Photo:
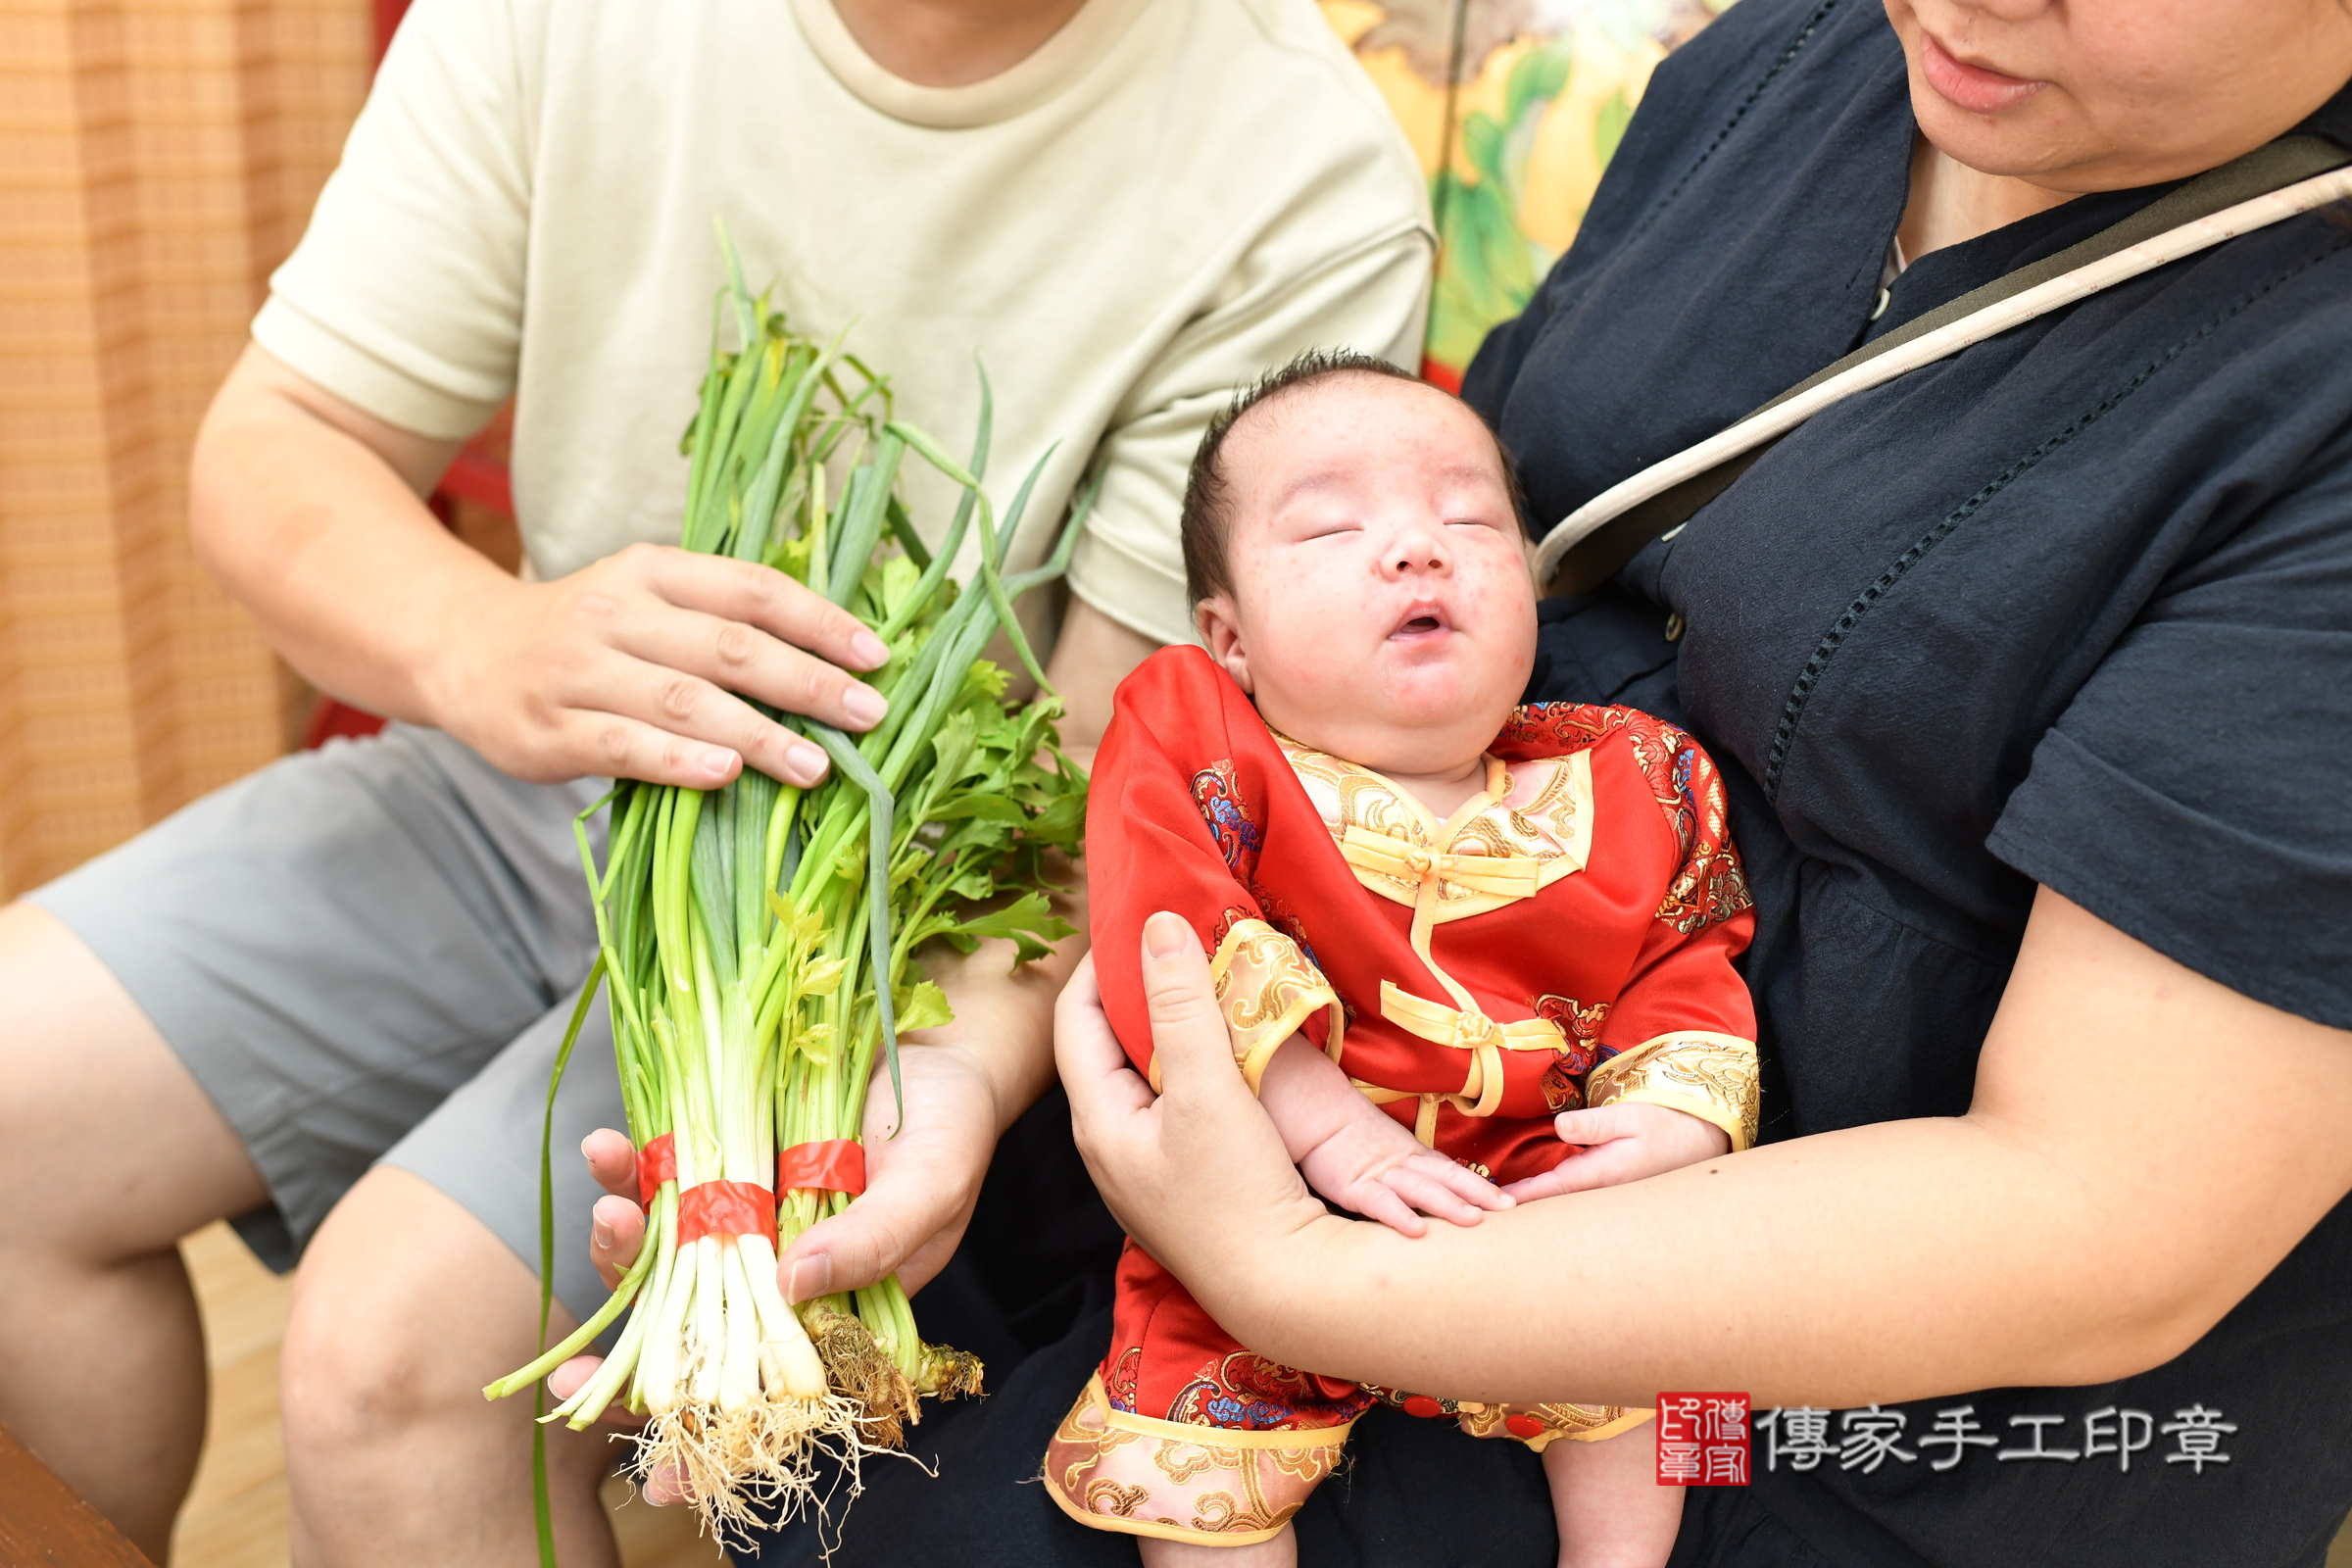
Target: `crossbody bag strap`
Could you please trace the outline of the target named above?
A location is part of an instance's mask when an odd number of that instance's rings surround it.
[[[1536,576],[1544,594],[1583,593],[1599,586],[1651,541],[1669,535],[1730,485],[1786,433],[1823,408],[2126,279],[2243,233],[2352,195],[2352,151],[2315,134],[2282,137],[2193,179],[2083,241],[2006,274],[1881,336],[1805,379],[1723,431],[1624,480],[1577,509],[1548,532],[1537,550]]]

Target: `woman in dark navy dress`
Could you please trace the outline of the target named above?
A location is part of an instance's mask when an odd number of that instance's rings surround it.
[[[1072,1073],[1082,1131],[1113,1205],[1254,1348],[1350,1376],[1446,1366],[1466,1395],[1613,1371],[1624,1394],[1725,1388],[1832,1412],[1758,1430],[1752,1487],[1693,1494],[1678,1564],[2319,1563],[2352,1491],[2352,222],[2340,208],[2283,221],[2117,286],[1818,414],[1597,594],[1547,603],[1539,697],[1627,703],[1683,721],[1724,763],[1761,922],[1745,970],[1760,1005],[1771,1146],[1699,1174],[1531,1208],[1414,1252],[1353,1234],[1309,1246],[1272,1169],[1267,1234],[1206,1225],[1155,1128]],[[2332,3],[2197,7],[1744,0],[1660,69],[1576,241],[1525,316],[1490,338],[1464,388],[1520,459],[1539,529],[1628,475],[1711,434],[1862,342],[2137,211],[2191,175],[2294,128],[2352,146],[2352,15]],[[1503,1455],[1453,1452],[1404,1430],[1324,1520],[1301,1516],[1302,1561],[1437,1562],[1549,1560]],[[1547,1299],[1578,1326],[1545,1333]]]
[[[2352,221],[2339,207],[2285,220],[2123,283],[1820,413],[1595,594],[1547,602],[1535,697],[1629,704],[1686,724],[1723,763],[1761,922],[1747,963],[1767,1066],[1763,1147],[1653,1181],[1552,1200],[1412,1244],[1321,1212],[1223,1064],[1222,1033],[1186,1029],[1195,959],[1165,959],[1167,1094],[1154,1107],[1074,985],[1061,1041],[1080,1140],[1112,1208],[1243,1342],[1294,1365],[1477,1397],[1651,1399],[1662,1390],[1748,1390],[1759,1407],[1752,1486],[1693,1493],[1677,1565],[2320,1564],[2352,1493]],[[1521,461],[1537,528],[1718,429],[1867,340],[2149,205],[2184,179],[2290,131],[2352,148],[2352,11],[2334,1],[1744,0],[1659,69],[1574,244],[1524,316],[1489,340],[1465,386]],[[940,1479],[889,1476],[851,1519],[846,1563],[1132,1561],[1121,1542],[1070,1527],[1023,1478],[1088,1368],[1099,1322],[1053,1339],[1033,1314],[1026,1353],[990,1402],[923,1429]],[[1302,1564],[1550,1564],[1556,1549],[1539,1469],[1524,1454],[1378,1412],[1358,1429],[1355,1463],[1298,1519]],[[992,1267],[997,1295],[954,1285],[938,1312],[1044,1290],[1002,1263],[1035,1208],[985,1205],[966,1268]]]

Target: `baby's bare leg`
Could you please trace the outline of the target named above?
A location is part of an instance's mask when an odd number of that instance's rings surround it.
[[[1559,1568],[1660,1568],[1668,1558],[1680,1525],[1684,1488],[1656,1484],[1656,1424],[1652,1421],[1599,1442],[1553,1441],[1542,1452],[1560,1539]]]
[[[1295,1568],[1298,1556],[1295,1530],[1286,1525],[1279,1535],[1267,1541],[1244,1546],[1211,1546],[1154,1538],[1138,1538],[1144,1568]]]

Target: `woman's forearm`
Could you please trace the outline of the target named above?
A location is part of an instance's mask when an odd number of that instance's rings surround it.
[[[1156,1102],[1120,1078],[1084,1006],[1064,1008],[1064,1057],[1083,1147],[1116,1214],[1231,1333],[1261,1353],[1317,1371],[1463,1398],[1645,1402],[1665,1389],[1742,1389],[1761,1402],[1846,1406],[1991,1387],[2106,1381],[2162,1363],[2203,1335],[2352,1188],[2352,1037],[2248,1000],[2186,970],[2044,889],[1982,1058],[1968,1115],[1876,1124],[1766,1146],[1626,1186],[1545,1200],[1415,1241],[1324,1214],[1282,1168],[1280,1145],[1231,1072],[1197,953],[1146,957],[1166,1093]]]
[[[2099,1229],[2087,1202],[1962,1118],[1879,1124],[1723,1157],[1631,1185],[1554,1198],[1412,1241],[1379,1226],[1321,1216],[1270,1252],[1272,1290],[1244,1286],[1266,1275],[1233,1258],[1173,1265],[1215,1318],[1261,1354],[1334,1375],[1458,1397],[1648,1404],[1662,1389],[1745,1389],[1760,1403],[1845,1407],[1991,1386],[2096,1381],[2163,1359],[2181,1327],[2162,1302],[2133,1302],[2122,1281],[2132,1237]]]

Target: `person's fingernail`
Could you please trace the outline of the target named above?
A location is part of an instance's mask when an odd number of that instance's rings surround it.
[[[594,1246],[601,1250],[608,1249],[612,1246],[613,1234],[609,1223],[600,1217],[593,1220],[592,1227],[592,1238]]]
[[[1144,941],[1147,952],[1155,958],[1169,958],[1181,954],[1191,934],[1189,924],[1181,916],[1162,910],[1148,919],[1144,928]]]
[[[646,1477],[640,1491],[646,1501],[656,1507],[668,1506],[691,1499],[692,1493],[681,1467],[673,1460],[664,1460],[657,1463],[652,1473]]]
[[[861,668],[873,668],[885,662],[888,657],[888,648],[874,632],[861,628],[851,639],[851,656]]]
[[[803,785],[813,785],[823,778],[827,765],[827,756],[820,747],[805,741],[795,741],[787,748],[786,768]]]
[[[698,770],[711,777],[718,777],[726,774],[736,761],[736,755],[731,751],[718,748],[706,748],[697,755],[695,761]]]
[[[889,703],[879,692],[862,683],[853,683],[842,693],[842,708],[853,724],[861,727],[869,727],[880,722],[889,710]]]
[[[786,1293],[788,1303],[798,1304],[829,1293],[832,1270],[829,1254],[819,1252],[807,1255],[795,1261],[790,1273]]]

